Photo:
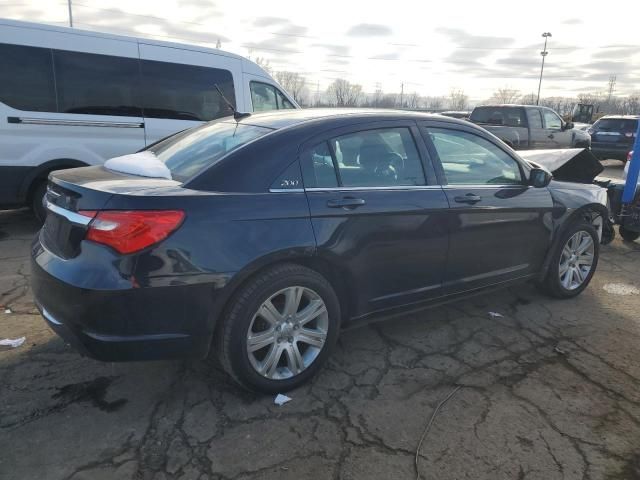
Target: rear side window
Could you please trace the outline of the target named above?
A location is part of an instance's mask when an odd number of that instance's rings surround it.
[[[529,122],[530,129],[542,129],[543,127],[542,119],[541,114],[539,109],[535,108],[527,109],[527,114]]]
[[[425,185],[425,179],[421,161],[410,130],[406,128],[391,128],[358,132],[335,138],[316,147],[311,153],[315,186],[323,188],[339,186],[350,187],[384,187]]]
[[[64,113],[127,116],[141,116],[141,111],[138,94],[139,88],[138,59],[131,58],[53,50],[59,112]]]
[[[141,64],[142,84],[142,101],[145,117],[201,121],[207,121],[233,114],[216,89],[215,84],[219,87],[228,101],[235,106],[235,92],[232,74],[228,70],[205,67],[155,61],[143,60]]]
[[[518,127],[524,127],[527,125],[523,109],[519,107],[510,107],[496,106],[494,107],[488,106],[476,107],[472,112],[470,118],[471,122],[495,125],[500,125]]]
[[[429,128],[428,132],[440,159],[448,184],[455,185],[483,185],[488,184],[505,185],[522,183],[522,175],[518,163],[505,152],[492,143],[476,135],[467,132],[445,129]]]
[[[220,121],[203,125],[174,135],[152,146],[148,150],[154,153],[170,170],[174,179],[180,181],[185,181],[215,163],[228,153],[257,138],[269,133],[272,129],[232,122]]]
[[[5,44],[0,44],[0,101],[13,108],[29,111],[56,112],[56,104],[51,49]]]
[[[282,109],[292,109],[296,107],[274,86],[266,83],[252,81],[250,83],[250,87],[253,109],[255,112]]]

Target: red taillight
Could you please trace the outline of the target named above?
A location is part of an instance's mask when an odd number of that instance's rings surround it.
[[[129,254],[146,248],[164,239],[179,227],[185,217],[184,212],[177,210],[164,210],[160,211],[81,211],[77,213],[93,218],[87,232],[86,239],[98,243],[106,245],[123,254]]]
[[[630,162],[633,154],[633,151],[629,151],[631,152],[628,152],[627,159],[628,162]]]

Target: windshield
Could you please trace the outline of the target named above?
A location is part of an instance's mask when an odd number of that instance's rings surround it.
[[[154,153],[157,158],[165,164],[170,171],[173,179],[180,181],[184,181],[212,165],[228,153],[253,140],[274,130],[268,128],[226,121],[210,123],[179,133],[151,146],[148,150]]]
[[[470,121],[477,123],[482,123],[496,125],[502,125],[519,127],[520,126],[526,126],[526,122],[523,116],[523,109],[519,107],[510,107],[496,106],[494,107],[486,106],[484,107],[476,107],[472,112],[470,116]]]
[[[598,131],[605,132],[632,133],[635,133],[637,130],[637,120],[633,119],[607,118],[609,119],[600,119],[595,123],[593,128]]]

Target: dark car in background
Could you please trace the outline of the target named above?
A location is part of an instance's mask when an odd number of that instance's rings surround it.
[[[455,299],[514,282],[533,280],[555,297],[571,298],[585,289],[596,270],[607,192],[597,186],[551,180],[550,172],[526,162],[493,135],[470,123],[437,115],[385,111],[299,110],[215,121],[172,136],[131,157],[131,170],[124,161],[51,173],[45,201],[50,215],[32,246],[32,285],[37,306],[52,329],[83,353],[105,361],[217,356],[228,373],[244,387],[269,392],[286,391],[309,379],[325,361],[337,339],[340,328],[370,318]],[[141,167],[154,163],[155,177]]]
[[[594,123],[588,130],[592,139],[592,151],[599,159],[617,159],[626,162],[630,151],[632,150],[638,126],[639,115],[609,115],[601,118]]]

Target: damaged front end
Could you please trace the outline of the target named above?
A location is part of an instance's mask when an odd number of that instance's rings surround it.
[[[535,150],[518,151],[519,155],[532,166],[549,170],[553,175],[553,183],[552,194],[563,204],[571,195],[565,196],[565,192],[575,195],[578,191],[588,206],[575,205],[584,219],[593,225],[598,232],[602,244],[609,244],[615,238],[614,221],[615,211],[612,207],[611,197],[614,189],[610,184],[597,177],[605,169],[590,150],[581,148],[573,149]],[[574,206],[569,204],[565,206],[570,210]]]

